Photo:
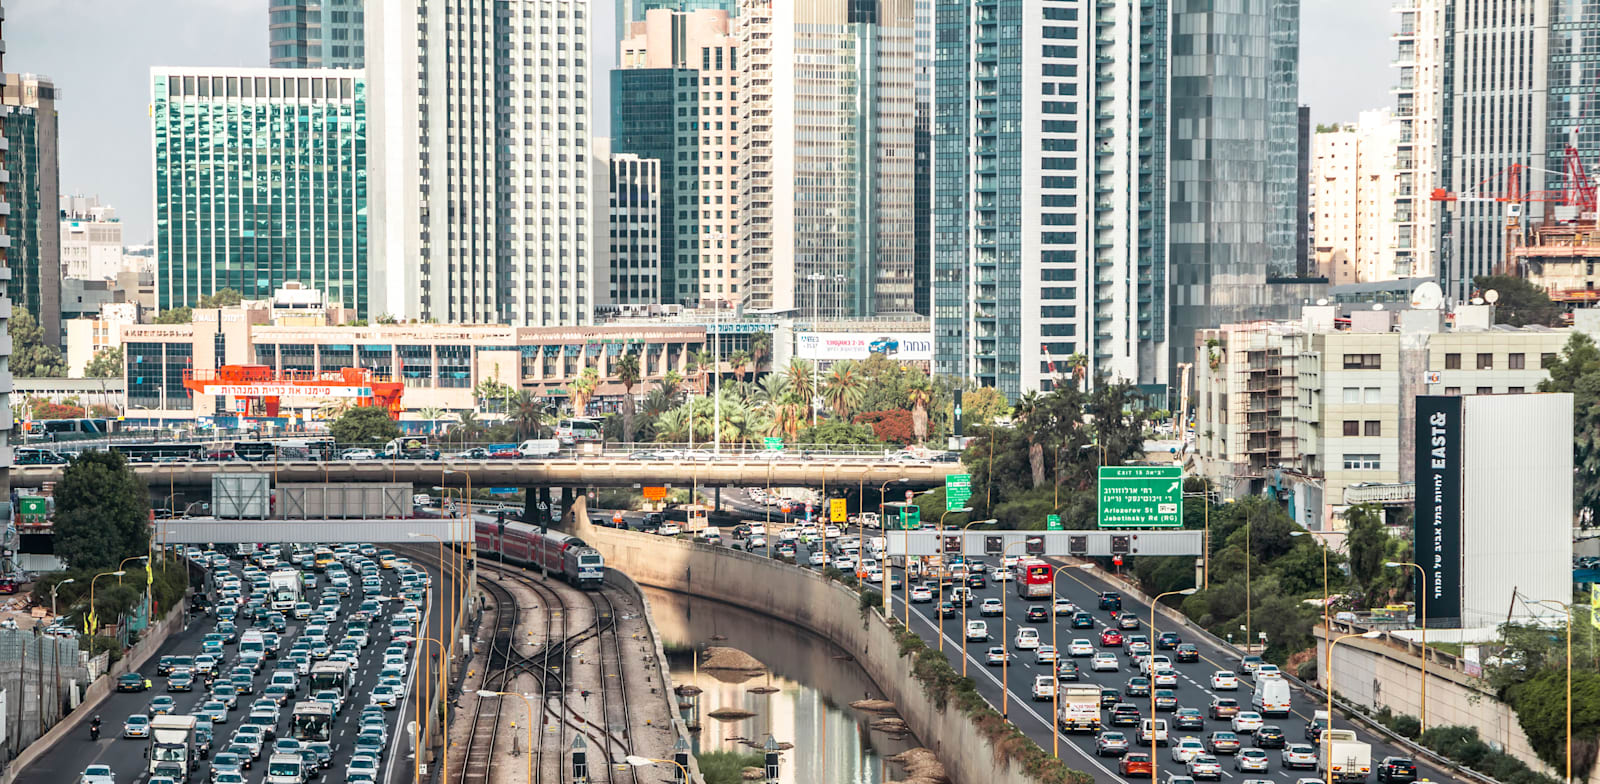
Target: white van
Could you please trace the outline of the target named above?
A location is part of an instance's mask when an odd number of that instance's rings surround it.
[[[1291,694],[1288,682],[1284,677],[1263,677],[1258,682],[1252,698],[1252,705],[1264,716],[1287,717],[1291,711]]]
[[[553,457],[558,455],[562,444],[558,439],[530,439],[521,443],[517,448],[522,457],[527,458]]]

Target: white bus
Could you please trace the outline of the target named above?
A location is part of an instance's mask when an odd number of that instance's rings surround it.
[[[603,431],[601,422],[597,419],[585,418],[563,418],[558,421],[555,431],[556,438],[564,445],[570,446],[579,443],[599,442],[603,441]]]

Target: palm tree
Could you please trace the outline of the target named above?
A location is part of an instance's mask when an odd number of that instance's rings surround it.
[[[1040,428],[1044,404],[1036,390],[1029,390],[1019,400],[1014,409],[1014,418],[1026,433],[1029,446],[1029,458],[1034,488],[1043,485],[1044,479],[1043,447],[1037,438]]]
[[[716,361],[712,353],[704,348],[693,352],[692,359],[694,365],[699,371],[699,390],[702,395],[706,394],[710,387],[710,373],[716,373],[720,370],[715,367]]]
[[[739,350],[732,353],[729,358],[729,363],[733,368],[737,377],[743,380],[745,367],[751,364],[751,356],[749,352],[743,350]]]
[[[658,383],[658,386],[669,399],[675,399],[678,395],[681,386],[683,382],[683,376],[676,371],[668,370]]]
[[[853,362],[847,360],[835,363],[823,385],[823,393],[825,402],[840,419],[847,419],[860,399],[862,390],[862,379]]]
[[[432,426],[430,430],[436,429],[438,421],[444,416],[444,412],[440,409],[436,407],[425,407],[418,410],[418,415],[421,419],[429,421]]]
[[[809,410],[812,406],[813,396],[815,391],[812,382],[812,366],[810,362],[799,358],[793,358],[784,374],[788,382],[789,388],[805,409]]]
[[[1079,386],[1080,390],[1083,390],[1087,379],[1088,357],[1081,353],[1074,353],[1068,357],[1066,361],[1071,372],[1071,376]]]
[[[623,410],[622,410],[624,441],[634,441],[634,417],[635,401],[631,390],[641,381],[639,355],[630,352],[619,358],[614,369],[615,376],[624,388]]]
[[[512,420],[516,426],[519,440],[531,438],[538,433],[547,418],[543,402],[526,390],[516,392],[510,399],[512,407]]]
[[[589,402],[594,394],[598,385],[598,372],[595,367],[589,366],[584,368],[579,377],[567,385],[571,401],[573,416],[579,417],[584,416]]]
[[[762,368],[772,357],[772,339],[770,333],[759,333],[752,336],[750,343],[749,350],[750,360],[755,374],[761,372]]]
[[[912,421],[914,435],[920,443],[927,440],[929,420],[928,413],[928,408],[932,400],[932,389],[926,380],[917,380],[906,391],[907,401],[912,410]]]
[[[477,420],[475,411],[467,410],[459,414],[460,422],[456,430],[458,443],[474,440],[483,432],[483,424]]]

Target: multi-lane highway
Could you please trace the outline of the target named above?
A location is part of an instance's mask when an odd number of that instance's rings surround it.
[[[959,606],[955,615],[941,621],[936,617],[938,600],[910,604],[911,628],[931,646],[940,647],[958,673],[966,659],[966,672],[985,699],[1048,752],[1053,745],[1050,701],[1033,701],[1031,691],[1036,675],[1049,675],[1052,665],[1035,663],[1033,650],[1018,650],[1013,643],[1018,628],[1036,628],[1044,645],[1052,643],[1051,620],[1058,624],[1054,631],[1062,657],[1079,665],[1080,683],[1114,689],[1144,717],[1149,717],[1149,697],[1127,697],[1128,679],[1141,675],[1124,648],[1101,646],[1101,632],[1117,626],[1114,614],[1098,608],[1099,593],[1120,589],[1099,571],[1070,568],[1057,573],[1057,596],[1092,614],[1093,628],[1072,629],[1069,616],[1050,613],[1051,601],[1019,598],[1014,582],[990,582],[975,591],[966,619],[986,621],[992,641],[965,642]],[[1214,697],[1237,699],[1241,710],[1250,711],[1255,682],[1239,672],[1239,654],[1157,616],[1156,629],[1149,628],[1150,608],[1123,595],[1122,610],[1139,616],[1139,629],[1124,633],[1144,635],[1153,643],[1161,632],[1175,632],[1199,648],[1199,661],[1173,664],[1178,674],[1177,707],[1200,709],[1204,729],[1170,730],[1173,743],[1191,736],[1205,743],[1215,731],[1232,731],[1231,719],[1215,720],[1206,715]],[[1123,776],[1116,756],[1097,756],[1094,733],[1059,733],[1059,754],[1071,767],[1091,773],[1100,782],[1146,782],[1149,775]],[[1286,770],[1281,763],[1281,749],[1268,748],[1269,772],[1237,772],[1234,755],[1220,754],[1221,781],[1264,780],[1290,784],[1304,778],[1321,781],[1315,769]],[[1289,746],[1306,743],[1305,725],[1322,705],[1297,688],[1292,690],[1292,712],[1288,718],[1267,718],[1264,723],[1281,729]],[[1069,644],[1076,639],[1088,640],[1094,652],[1111,651],[1117,660],[1117,671],[1092,671],[1089,657],[1068,657]],[[1360,729],[1336,720],[1334,727],[1356,729],[1360,740],[1370,743],[1373,770],[1385,756],[1408,756],[1406,752]],[[1173,760],[1170,745],[1156,750],[1157,780],[1188,775],[1183,763]],[[1238,690],[1213,690],[1211,676],[1220,669],[1238,674]],[[740,498],[730,504],[756,524],[764,520],[767,511]],[[986,653],[993,646],[1004,646],[1013,656],[1005,668],[988,664]],[[983,616],[980,609],[986,599],[1001,600],[1004,592],[1004,615]],[[907,617],[903,590],[894,590],[891,607],[896,618]],[[805,565],[821,543],[798,544],[796,562]],[[1448,778],[1437,769],[1419,763],[1417,777],[1437,781]],[[1026,615],[1033,606],[1046,609],[1046,618],[1030,621]],[[1111,727],[1106,713],[1105,727],[1135,737],[1136,726]],[[633,527],[639,527],[643,514],[629,512],[623,517]],[[742,546],[722,527],[724,545]],[[1252,736],[1241,736],[1243,749],[1254,748]],[[594,510],[593,519],[609,519],[612,512]],[[1160,711],[1157,716],[1173,724],[1174,712]],[[783,525],[783,515],[774,514],[773,531]],[[998,559],[986,558],[987,567],[999,566]],[[756,547],[754,554],[766,554],[765,547]],[[1172,657],[1173,650],[1155,651]],[[897,568],[894,580],[904,579]]]
[[[169,678],[155,674],[161,656],[199,656],[206,635],[217,630],[218,619],[214,611],[191,614],[187,627],[171,636],[157,654],[139,672],[153,684],[149,691],[112,693],[95,711],[102,719],[100,739],[91,741],[86,718],[79,718],[70,735],[18,776],[20,784],[46,784],[77,779],[88,765],[108,765],[113,769],[116,784],[135,784],[148,780],[148,738],[122,738],[124,721],[131,715],[146,715],[154,699],[171,697],[176,715],[194,715],[211,697],[202,681],[197,679],[192,691],[168,691]],[[384,668],[385,651],[392,642],[390,620],[402,606],[397,571],[380,569],[377,590],[364,590],[359,576],[353,575],[350,595],[338,600],[339,611],[327,626],[329,647],[336,647],[362,602],[378,598],[381,609],[371,622],[370,644],[357,651],[348,693],[333,722],[331,763],[318,775],[325,780],[345,780],[347,766],[355,750],[361,715]],[[251,712],[251,704],[262,698],[268,680],[306,630],[308,621],[286,613],[286,628],[281,634],[280,657],[267,659],[252,680],[252,693],[238,695],[238,708],[228,712],[226,720],[212,725],[212,754],[200,762],[189,784],[212,782],[211,763]],[[410,692],[414,682],[415,644],[402,667],[405,689],[398,707],[384,711],[385,736],[376,777],[378,784],[393,784],[411,779],[407,725],[415,711]],[[301,675],[296,697],[285,701],[274,729],[278,738],[291,738],[290,721],[296,704],[309,699],[308,678]],[[268,743],[257,760],[242,772],[244,784],[259,784],[264,780],[272,745]],[[224,646],[217,672],[231,674],[240,662],[238,636]],[[429,598],[447,595],[453,585],[419,557],[413,562],[433,577]],[[337,597],[325,576],[318,574],[318,588],[307,590],[305,600],[317,607],[325,597]],[[443,628],[441,613],[424,609],[420,635],[437,636]],[[261,623],[238,623],[238,633],[267,628]],[[243,561],[233,559],[227,569],[238,575]],[[214,581],[208,580],[210,599],[217,599]]]

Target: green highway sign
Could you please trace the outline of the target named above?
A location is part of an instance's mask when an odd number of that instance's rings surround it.
[[[1175,466],[1102,466],[1099,470],[1099,528],[1182,528],[1182,468]]]
[[[764,449],[769,450],[778,451],[784,449],[784,439],[777,437],[764,437],[763,440]]]
[[[957,474],[946,476],[946,493],[947,511],[953,511],[965,508],[971,496],[971,474]]]
[[[1063,530],[1063,525],[1062,527],[1060,516],[1056,514],[1051,514],[1047,516],[1047,530],[1052,531],[1058,531]]]

